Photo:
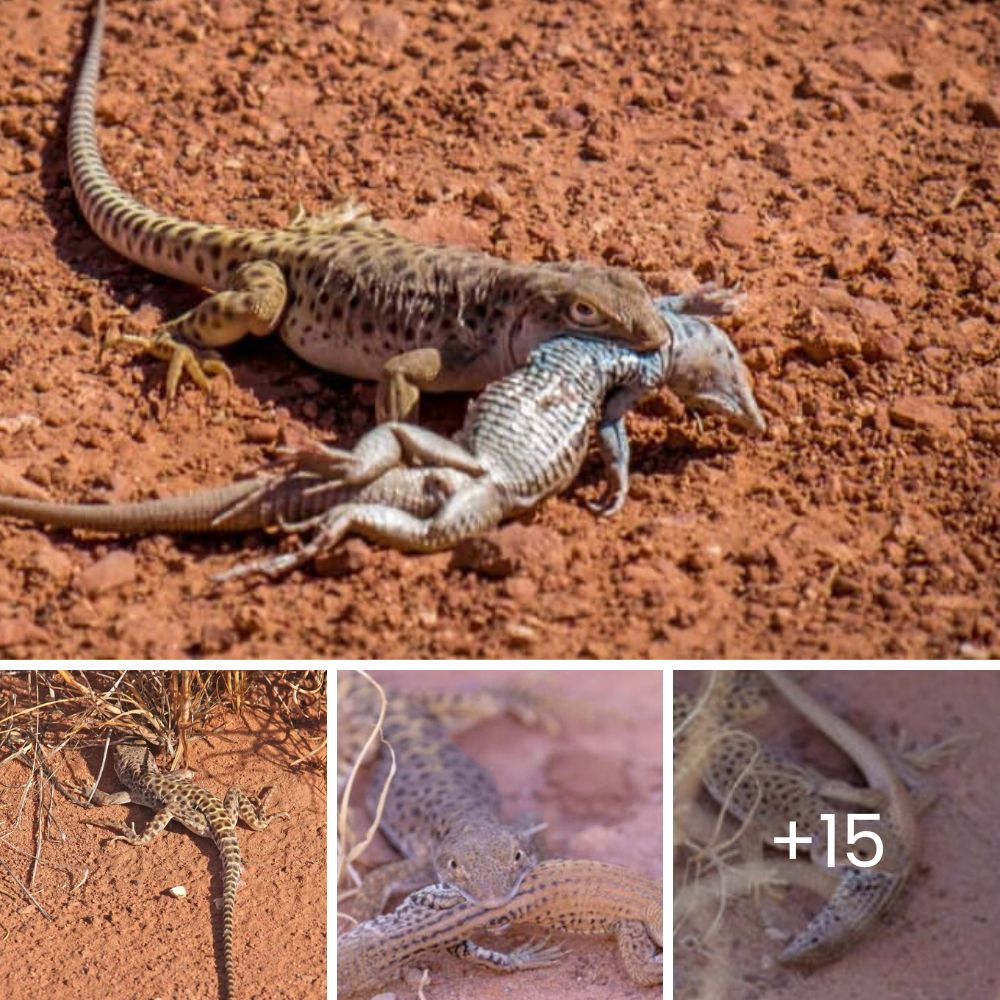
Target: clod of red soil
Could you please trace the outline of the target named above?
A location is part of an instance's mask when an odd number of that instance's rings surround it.
[[[120,587],[131,585],[136,580],[136,560],[132,554],[121,550],[117,550],[109,553],[80,573],[77,581],[81,591],[90,598]]]
[[[539,525],[510,524],[494,530],[482,536],[464,540],[455,548],[451,563],[453,569],[470,570],[484,577],[502,579],[521,571],[539,573],[564,564],[563,541],[557,532]]]
[[[46,653],[65,656],[315,656],[333,648],[343,655],[466,656],[961,656],[971,648],[998,656],[1000,415],[994,375],[1000,347],[1000,209],[995,168],[1000,152],[994,55],[1000,48],[1000,12],[995,4],[952,2],[945,14],[922,5],[835,1],[819,6],[709,0],[696,4],[376,3],[207,5],[189,1],[110,2],[98,138],[112,172],[133,195],[158,209],[207,221],[282,226],[298,202],[320,211],[341,192],[362,199],[399,229],[524,260],[582,258],[635,268],[655,292],[713,279],[743,284],[748,307],[726,326],[751,365],[770,428],[761,440],[655,407],[630,417],[634,493],[618,517],[597,519],[583,505],[601,486],[600,461],[588,460],[576,489],[544,505],[532,527],[547,532],[558,564],[524,564],[497,574],[449,567],[449,556],[404,557],[375,548],[339,579],[302,571],[281,582],[212,586],[210,578],[241,559],[273,554],[280,542],[265,535],[113,541],[0,524],[0,608],[46,633]],[[74,207],[65,165],[65,113],[88,22],[86,6],[38,0],[10,21],[0,56],[0,295],[0,485],[60,499],[149,497],[223,483],[266,465],[275,443],[294,425],[347,446],[370,424],[370,396],[306,366],[271,338],[226,350],[236,385],[217,380],[210,400],[187,384],[169,413],[161,406],[162,364],[98,346],[99,335],[146,329],[200,300],[199,293],[125,262],[99,243]],[[134,559],[134,578],[86,599],[86,568],[115,550]],[[463,401],[426,399],[423,421],[444,432],[461,424]],[[0,634],[2,655],[37,654],[36,631]],[[65,555],[73,572],[39,569],[43,546]],[[895,541],[893,525],[914,518],[931,534]],[[713,564],[691,573],[687,554],[716,545]],[[258,628],[237,626],[248,603],[256,609]]]

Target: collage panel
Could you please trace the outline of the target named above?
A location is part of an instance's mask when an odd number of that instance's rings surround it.
[[[20,1000],[189,998],[195,1000],[323,1000],[327,997],[326,672],[321,670],[225,670],[67,669],[52,671],[0,669],[0,923],[3,927],[0,996]]]
[[[525,1000],[641,1000],[663,993],[663,673],[660,669],[428,670],[337,670],[337,736],[338,747],[337,1000],[367,1000],[374,995],[423,996],[437,1000],[521,998]],[[372,736],[380,720],[381,741]]]
[[[993,670],[874,669],[750,670],[673,670],[673,996],[678,1000],[779,1000],[861,998],[865,1000],[998,1000],[1000,988],[995,929],[1000,923],[1000,895],[989,871],[1000,844],[1000,674]]]

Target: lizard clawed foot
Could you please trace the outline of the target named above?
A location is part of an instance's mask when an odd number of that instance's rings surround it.
[[[595,501],[586,501],[587,508],[596,515],[602,517],[610,517],[620,512],[628,497],[629,486],[627,478],[622,478],[614,476],[610,476],[605,482],[600,496]]]
[[[239,563],[228,570],[214,576],[212,581],[218,584],[259,574],[273,580],[281,577],[307,563],[336,543],[340,536],[328,541],[325,530],[321,529],[314,539],[290,552]]]
[[[104,826],[105,829],[121,831],[116,836],[106,839],[103,843],[110,844],[120,840],[130,844],[134,844],[141,841],[141,837],[135,829],[134,824],[127,824],[123,823],[117,826]]]
[[[279,812],[267,814],[266,809],[266,805],[273,791],[273,786],[265,786],[259,790],[257,794],[252,798],[252,805],[258,821],[266,825],[275,819],[288,818],[290,814],[286,812]]]
[[[692,315],[707,316],[721,316],[733,314],[743,306],[747,297],[738,283],[733,286],[720,286],[716,281],[709,281],[688,292],[675,297],[674,304],[676,312]]]
[[[359,464],[356,456],[350,451],[320,444],[315,441],[301,446],[279,449],[278,454],[283,464],[291,466],[295,471],[312,473],[326,481],[337,481],[349,479],[352,472]]]
[[[556,964],[569,953],[558,946],[548,946],[549,937],[542,939],[533,939],[517,947],[507,955],[518,969],[531,969],[547,967]]]
[[[242,579],[259,574],[273,580],[281,577],[308,561],[309,556],[304,556],[301,549],[289,553],[242,562],[212,577],[213,583],[220,584],[230,581]]]
[[[212,391],[208,376],[221,375],[233,384],[232,370],[220,359],[199,353],[195,348],[175,339],[168,329],[162,328],[151,336],[128,334],[106,339],[102,342],[101,351],[107,346],[125,344],[139,348],[141,353],[146,353],[168,363],[165,385],[165,399],[168,410],[175,398],[181,379],[186,373],[201,390],[210,395]]]
[[[627,498],[627,491],[620,491],[608,485],[598,499],[594,501],[587,501],[586,506],[594,514],[601,517],[610,517],[620,512]]]

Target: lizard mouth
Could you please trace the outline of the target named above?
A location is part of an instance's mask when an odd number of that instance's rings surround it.
[[[514,899],[520,888],[524,878],[524,873],[518,877],[515,883],[507,892],[502,895],[490,896],[475,898],[471,896],[463,891],[463,894],[469,902],[487,909],[491,909],[504,905]]]

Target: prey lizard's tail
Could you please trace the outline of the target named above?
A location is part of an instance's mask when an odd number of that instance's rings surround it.
[[[251,497],[262,485],[262,481],[252,479],[183,496],[127,503],[95,504],[59,503],[5,496],[0,496],[0,516],[10,516],[57,528],[81,529],[118,534],[141,534],[155,532],[202,532],[212,530],[239,531],[265,527],[268,522],[262,520],[262,507],[258,504],[250,504],[231,518],[225,516],[227,511]]]
[[[322,513],[352,491],[336,481],[329,481],[310,473],[293,472],[288,474],[258,477],[179,496],[135,502],[104,504],[65,504],[0,495],[0,516],[14,517],[57,528],[87,530],[123,535],[193,532],[239,532],[299,523]]]

